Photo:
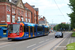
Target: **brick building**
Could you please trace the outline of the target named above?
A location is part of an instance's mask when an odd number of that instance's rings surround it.
[[[43,19],[42,17],[37,18],[40,20],[38,20],[39,24],[48,26],[49,28],[49,24],[44,16],[43,15]]]
[[[30,10],[31,10],[32,14],[32,19],[31,17],[32,23],[34,23],[38,24],[38,8],[34,8],[35,6],[34,5],[30,5],[27,3],[25,3],[24,6]]]
[[[23,21],[33,23],[38,24],[38,8],[34,8],[29,5],[28,3],[25,4],[21,1],[23,0],[0,0],[0,38],[5,37],[9,36],[8,35],[7,24],[12,23],[16,23],[18,21]],[[28,4],[28,5],[27,6],[27,4]],[[29,9],[29,7],[30,7],[30,8]]]
[[[38,24],[38,8],[34,8],[34,11],[32,8],[29,4],[25,3],[27,4],[23,4],[22,0],[0,0],[0,24],[5,24],[14,23],[18,21],[23,21],[33,23],[37,24],[36,23]]]

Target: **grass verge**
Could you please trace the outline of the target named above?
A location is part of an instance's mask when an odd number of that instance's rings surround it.
[[[72,37],[75,37],[75,32],[73,32],[72,35]]]
[[[71,43],[66,46],[67,48],[67,50],[75,50],[75,43]]]

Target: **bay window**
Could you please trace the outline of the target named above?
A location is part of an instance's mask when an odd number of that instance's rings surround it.
[[[20,17],[18,17],[18,21],[20,21]]]
[[[15,16],[12,16],[12,22],[15,23]]]
[[[7,22],[10,22],[10,16],[11,15],[7,14]]]

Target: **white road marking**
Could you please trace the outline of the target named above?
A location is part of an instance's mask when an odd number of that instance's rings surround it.
[[[6,42],[4,43],[0,43],[0,45],[6,45],[4,44],[14,43],[12,42]]]
[[[34,44],[27,47],[28,48],[29,48],[36,45],[37,44]]]
[[[50,42],[55,40],[56,39],[52,39],[52,40],[45,43],[34,48],[31,50],[35,50],[35,49],[45,45],[45,44],[50,43]]]
[[[0,48],[7,47],[5,46],[10,46],[12,44],[7,44],[9,45],[0,46]]]
[[[9,46],[13,43],[15,42],[10,42],[8,43],[9,42],[6,43],[2,44],[4,43],[0,44],[0,45],[4,45],[2,46],[0,46],[0,48],[2,48],[8,46]],[[28,41],[16,42],[14,43],[17,44],[24,43],[32,40],[28,40]]]
[[[45,41],[42,41],[38,43],[43,43]]]
[[[67,44],[71,43],[70,42],[71,37],[70,37]]]
[[[25,43],[26,42],[30,41],[32,40],[28,40],[26,41],[16,42],[15,44]]]

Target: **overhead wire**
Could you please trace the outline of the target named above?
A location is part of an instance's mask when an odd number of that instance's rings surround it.
[[[60,9],[57,3],[56,4],[56,0],[54,0],[55,3],[58,8],[58,9],[63,16],[66,21],[67,19],[65,17],[65,16]]]

